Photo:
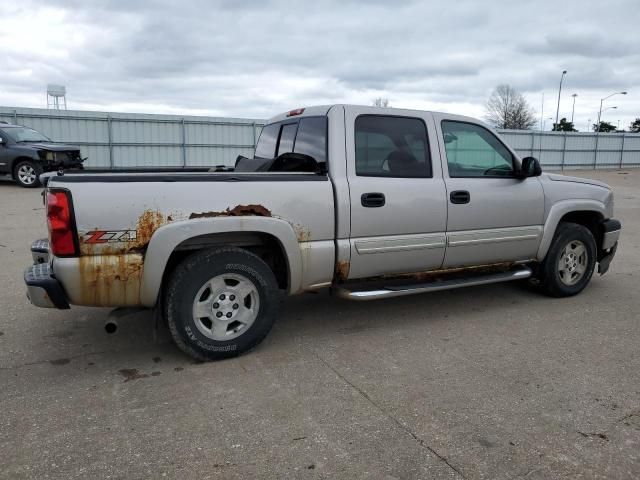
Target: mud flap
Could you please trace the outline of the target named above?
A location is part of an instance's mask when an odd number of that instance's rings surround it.
[[[619,243],[616,242],[607,254],[600,259],[598,267],[598,274],[603,275],[608,271],[610,264],[614,257]]]

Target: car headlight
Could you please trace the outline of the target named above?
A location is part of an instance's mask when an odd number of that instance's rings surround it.
[[[55,153],[51,151],[38,150],[38,154],[40,158],[40,159],[48,161],[54,161],[55,159]]]

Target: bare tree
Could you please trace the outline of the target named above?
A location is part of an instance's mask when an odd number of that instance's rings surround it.
[[[375,99],[374,99],[372,104],[374,105],[372,106],[383,107],[392,107],[389,103],[389,99],[387,98],[379,97]]]
[[[495,88],[486,104],[486,108],[487,112],[485,117],[488,122],[496,128],[507,129],[529,129],[535,125],[536,121],[533,110],[522,94],[507,84],[501,84]]]

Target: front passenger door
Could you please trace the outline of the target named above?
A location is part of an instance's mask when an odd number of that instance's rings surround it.
[[[488,128],[459,117],[435,114],[443,158],[448,206],[447,235],[447,248],[443,267],[473,266],[502,262],[523,261],[535,258],[541,240],[544,215],[544,194],[538,177],[520,179],[515,175],[520,163],[511,150]]]

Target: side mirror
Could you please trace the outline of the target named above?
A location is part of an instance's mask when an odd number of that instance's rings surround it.
[[[448,132],[444,134],[444,138],[445,144],[449,144],[458,139],[458,138],[455,134]]]
[[[542,172],[541,166],[537,158],[531,157],[526,157],[522,160],[522,164],[520,174],[520,178],[526,178],[531,177],[540,176]]]
[[[0,138],[0,145],[4,145],[6,143],[4,139],[1,137]]]

